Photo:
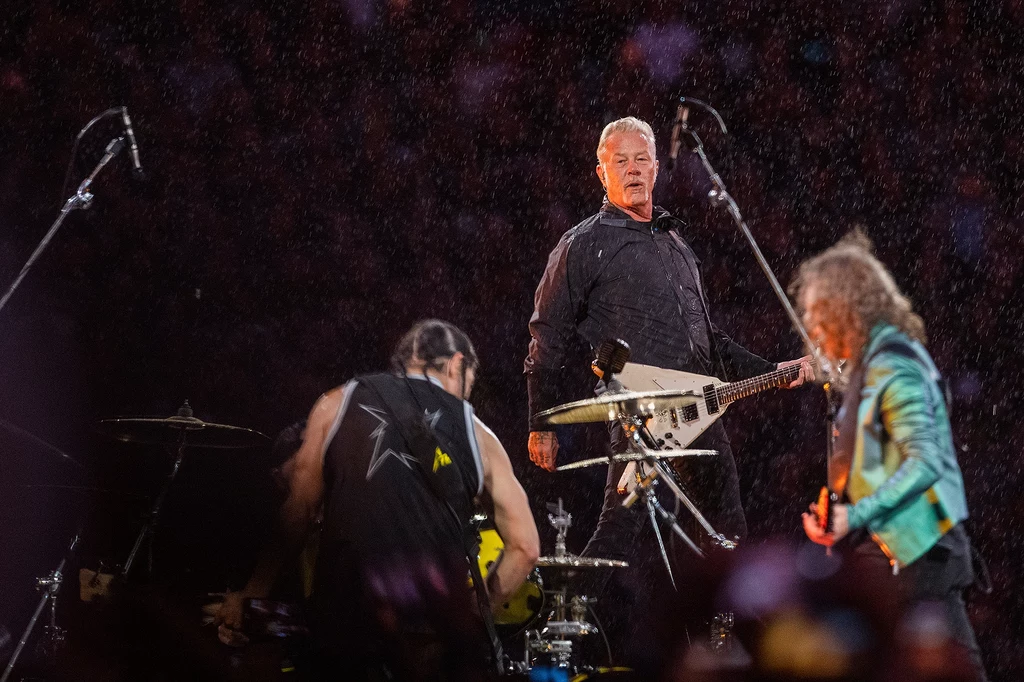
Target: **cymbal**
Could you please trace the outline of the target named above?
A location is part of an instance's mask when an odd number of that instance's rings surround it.
[[[604,464],[626,462],[645,461],[649,458],[662,459],[697,456],[714,456],[718,454],[717,450],[699,449],[673,449],[671,450],[654,450],[644,453],[635,452],[617,454],[610,457],[601,457],[582,460],[558,467],[555,471],[564,471]]]
[[[0,418],[0,428],[22,439],[23,443],[27,444],[50,456],[52,462],[58,462],[65,465],[72,465],[79,470],[84,470],[83,465],[66,453],[32,433],[9,421]],[[4,448],[5,454],[18,449],[16,448]],[[37,454],[32,451],[32,455]]]
[[[696,404],[698,397],[693,391],[666,390],[643,392],[621,392],[563,404],[537,414],[537,418],[548,424],[563,424],[597,422],[610,422],[618,420],[620,415],[634,415],[649,416],[668,410],[681,408]]]
[[[228,449],[237,449],[264,446],[269,440],[266,436],[256,431],[245,428],[206,422],[194,417],[173,416],[166,418],[115,418],[102,420],[96,424],[96,431],[109,438],[123,442],[175,446],[183,443],[188,447]]]
[[[575,569],[590,568],[621,568],[628,567],[628,562],[619,560],[591,557],[585,557],[566,553],[564,556],[542,556],[537,559],[536,566],[547,568]]]

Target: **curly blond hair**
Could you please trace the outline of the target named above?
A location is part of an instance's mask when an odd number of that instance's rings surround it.
[[[889,271],[873,254],[873,245],[861,229],[857,228],[827,250],[807,260],[800,265],[797,277],[789,289],[802,307],[805,291],[813,284],[817,300],[826,302],[834,308],[833,314],[843,326],[852,327],[846,331],[865,342],[872,327],[882,321],[892,324],[911,337],[923,343],[927,340],[924,322],[913,310],[912,303],[900,290]]]

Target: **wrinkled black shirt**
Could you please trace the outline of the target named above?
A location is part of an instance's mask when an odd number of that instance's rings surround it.
[[[660,207],[655,207],[652,222],[638,222],[606,202],[600,211],[565,233],[551,254],[535,295],[535,310],[530,322],[531,341],[524,368],[527,374],[531,416],[556,404],[558,384],[568,348],[577,332],[593,349],[607,338],[621,338],[630,345],[632,362],[703,374],[719,375],[722,380],[735,380],[774,370],[776,366],[742,348],[713,325],[709,316],[697,257],[679,234],[680,221]]]

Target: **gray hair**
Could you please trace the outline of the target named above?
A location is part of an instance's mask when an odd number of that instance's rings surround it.
[[[597,149],[597,155],[599,160],[601,150],[606,143],[608,137],[615,133],[633,132],[637,132],[649,139],[651,146],[656,148],[655,136],[652,128],[648,123],[635,117],[629,116],[608,123],[602,131]]]

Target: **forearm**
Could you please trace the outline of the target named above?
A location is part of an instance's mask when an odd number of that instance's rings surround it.
[[[773,371],[776,367],[775,364],[749,351],[734,341],[721,330],[714,327],[713,331],[717,348],[726,370],[729,375],[720,379],[731,381],[741,380]]]
[[[851,529],[860,528],[874,521],[885,518],[889,514],[898,509],[907,502],[923,494],[940,479],[939,471],[926,460],[919,457],[914,457],[903,462],[899,469],[872,494],[860,500],[849,509],[849,521]]]
[[[310,504],[290,495],[280,510],[278,521],[270,538],[264,547],[254,570],[243,591],[247,596],[263,598],[269,594],[285,562],[299,552],[309,532],[315,517],[315,511]]]
[[[536,368],[526,374],[529,407],[530,431],[549,431],[551,427],[535,422],[534,415],[556,405],[558,396],[558,383],[562,373],[558,370],[542,368]]]
[[[528,548],[510,548],[506,546],[504,552],[496,570],[488,576],[487,585],[493,608],[497,608],[509,599],[512,595],[526,579],[530,572],[534,568],[537,558],[537,552]]]

